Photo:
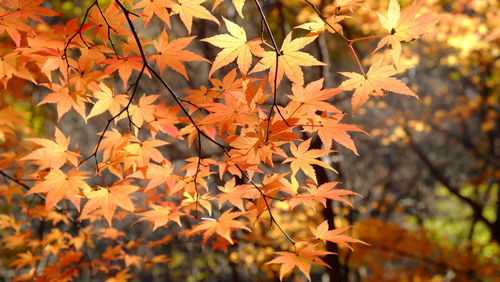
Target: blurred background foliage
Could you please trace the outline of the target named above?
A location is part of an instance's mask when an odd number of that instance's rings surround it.
[[[352,226],[350,233],[370,245],[340,246],[339,257],[342,279],[348,281],[497,281],[500,276],[500,204],[499,171],[500,137],[499,127],[500,75],[500,13],[497,0],[424,0],[426,9],[442,16],[438,25],[420,40],[404,44],[401,60],[410,68],[402,77],[419,96],[419,100],[388,95],[380,99],[371,99],[350,122],[362,127],[369,135],[357,134],[355,138],[360,158],[341,148],[328,160],[339,170],[339,175],[327,175],[331,181],[341,181],[345,187],[364,195],[350,208],[336,203],[332,208],[336,227]],[[238,244],[217,252],[202,248],[199,243],[180,238],[168,238],[169,228],[161,228],[154,232],[140,227],[142,223],[131,225],[129,234],[119,235],[101,247],[107,251],[122,236],[169,242],[165,244],[150,245],[139,252],[166,255],[165,261],[153,262],[134,280],[237,281],[271,281],[277,277],[278,265],[265,265],[277,248],[285,250],[290,247],[277,229],[257,225],[254,233],[242,234]],[[343,42],[335,34],[323,34],[308,51],[329,65],[324,68],[317,68],[306,74],[306,82],[325,76],[325,86],[336,87],[341,81],[338,71],[355,71],[355,64]],[[294,26],[309,20],[314,13],[303,0],[265,0],[263,4],[277,41],[281,42],[285,35],[294,30]],[[342,26],[347,38],[357,38],[382,33],[374,11],[386,12],[388,0],[366,0]],[[318,224],[325,220],[322,206],[294,209],[292,213],[286,203],[282,203],[283,213],[277,214],[278,220],[293,236],[306,237],[310,232],[307,226],[313,222]],[[1,102],[27,113],[21,117],[30,124],[22,130],[43,131],[44,123],[54,119],[52,114],[11,93],[2,96]],[[260,36],[258,17],[251,1],[247,1],[244,11],[245,19],[237,18],[233,6],[225,1],[219,8],[227,18],[238,22],[254,37]],[[92,1],[54,1],[46,2],[62,15],[58,20],[62,23],[75,16],[80,18]],[[217,25],[193,25],[193,34],[205,38],[217,32]],[[314,265],[310,273],[314,281],[329,280],[328,270]],[[359,54],[370,54],[378,40],[367,40],[355,45]],[[331,103],[350,113],[348,93],[335,98]],[[197,53],[213,59],[216,52],[206,46],[195,46]],[[311,0],[327,14],[333,4],[329,1]],[[172,36],[185,33],[174,20]],[[298,272],[286,279],[299,281],[304,279]],[[185,89],[187,83],[179,82],[176,88]],[[399,1],[403,7],[412,1]],[[9,259],[2,259],[3,266],[8,265]],[[280,93],[287,93],[287,87],[282,87]],[[79,131],[84,125],[72,125]],[[111,1],[100,1],[103,7]],[[372,62],[363,60],[365,67]],[[156,28],[153,21],[148,28]],[[196,70],[207,72],[209,68]],[[199,82],[191,81],[188,86]]]

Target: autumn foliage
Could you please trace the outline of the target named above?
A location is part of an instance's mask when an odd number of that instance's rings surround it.
[[[354,114],[371,99],[394,93],[417,97],[416,93],[397,76],[407,69],[399,60],[406,43],[419,38],[436,24],[439,17],[421,10],[421,0],[401,8],[396,0],[390,0],[387,10],[376,12],[358,0],[339,1],[320,7],[309,1],[295,1],[309,15],[310,20],[299,25],[279,42],[275,36],[260,1],[149,0],[95,1],[84,7],[83,17],[67,20],[42,0],[5,0],[0,2],[1,67],[0,77],[3,96],[0,100],[0,172],[5,181],[0,187],[0,197],[7,210],[0,218],[2,248],[11,249],[16,258],[10,262],[17,280],[68,281],[85,275],[121,281],[133,277],[137,271],[169,260],[169,253],[139,251],[141,246],[162,246],[174,239],[197,242],[216,251],[225,251],[260,228],[278,230],[287,243],[267,258],[267,265],[278,271],[280,280],[297,268],[309,281],[311,265],[317,264],[331,267],[322,258],[334,253],[326,247],[328,242],[346,246],[366,243],[351,236],[348,227],[335,228],[324,221],[304,225],[305,236],[290,233],[279,215],[304,207],[331,208],[326,204],[335,201],[352,206],[356,187],[345,187],[339,182],[319,180],[318,171],[336,173],[328,158],[341,146],[359,155],[353,137],[366,132],[345,120],[347,115]],[[324,62],[310,53],[310,46],[325,32],[341,38],[352,61],[352,68],[337,70],[344,78],[337,88],[325,88],[324,79],[306,74],[324,66]],[[343,30],[344,19],[356,20],[356,12],[361,9],[376,14],[380,22],[380,33],[351,39]],[[48,136],[30,126],[27,102],[57,113],[46,120]],[[127,237],[127,231],[138,226],[156,232],[166,228],[169,234],[162,237]],[[97,125],[96,136],[84,136],[65,124],[74,122]],[[261,26],[258,31],[244,28],[248,10],[258,16]],[[378,42],[372,53],[360,54],[355,45],[366,41]],[[193,25],[206,25],[221,32],[202,36],[193,31]],[[351,109],[339,109],[331,100],[340,96],[351,100]],[[200,46],[214,49],[214,55],[197,52]],[[181,80],[191,86],[188,90],[173,86]],[[104,239],[114,241],[103,250],[99,246]],[[188,146],[189,153],[177,153]]]

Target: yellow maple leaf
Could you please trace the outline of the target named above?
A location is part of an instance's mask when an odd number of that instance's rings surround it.
[[[374,52],[387,45],[392,58],[395,64],[398,63],[401,52],[401,41],[407,42],[417,38],[426,32],[439,21],[439,17],[429,14],[425,14],[420,16],[416,16],[423,1],[415,1],[408,7],[400,11],[400,7],[397,0],[391,0],[389,4],[386,17],[378,12],[377,14],[382,27],[388,31],[390,35],[383,37],[379,42]]]
[[[98,99],[98,100],[94,105],[92,109],[86,119],[102,114],[106,111],[110,112],[113,117],[118,114],[122,106],[127,105],[128,101],[128,96],[121,94],[117,95],[113,95],[113,90],[105,84],[101,82],[99,85],[100,90],[95,92],[94,93],[94,97]]]
[[[301,170],[317,184],[316,174],[312,165],[317,165],[330,170],[335,171],[331,166],[317,159],[327,154],[331,151],[327,150],[315,149],[309,149],[309,147],[312,139],[308,139],[297,146],[292,141],[290,144],[290,150],[293,156],[285,159],[282,163],[290,163],[290,167],[292,171],[291,179],[292,181],[292,187],[296,192],[299,186],[298,182],[296,178],[296,173]]]
[[[389,65],[382,65],[382,59],[380,59],[373,64],[365,75],[352,72],[341,72],[341,74],[349,78],[341,83],[340,88],[346,91],[355,90],[351,101],[352,107],[352,111],[355,112],[368,100],[370,96],[376,96],[380,97],[385,95],[384,90],[390,91],[395,93],[413,96],[418,99],[417,95],[403,82],[393,77],[397,72],[393,66]]]
[[[260,39],[247,41],[246,31],[238,25],[224,18],[223,19],[230,34],[220,34],[201,40],[223,49],[222,51],[218,53],[212,65],[209,75],[210,77],[218,69],[232,62],[236,59],[237,61],[238,67],[243,74],[247,74],[252,62],[252,54],[257,55],[262,55],[265,51],[260,47],[261,41]]]
[[[318,36],[312,36],[300,37],[292,40],[291,33],[289,33],[286,37],[279,52],[281,54],[278,58],[277,85],[278,85],[285,74],[290,81],[302,85],[304,84],[304,80],[303,73],[300,66],[321,66],[326,64],[319,61],[308,53],[299,51],[301,49],[315,40]],[[268,51],[263,54],[262,59],[257,63],[250,73],[260,72],[269,69],[269,80],[273,85],[276,71],[276,55],[275,51]]]
[[[175,3],[172,8],[172,15],[179,14],[181,20],[187,28],[189,35],[191,32],[193,18],[198,18],[212,21],[219,24],[218,20],[204,7],[200,5],[207,0],[177,0],[178,3]]]

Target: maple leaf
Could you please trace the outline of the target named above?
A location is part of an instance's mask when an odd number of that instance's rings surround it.
[[[17,67],[18,63],[19,55],[14,53],[10,53],[2,57],[0,54],[0,75],[5,89],[8,81],[14,76],[19,76],[19,73]]]
[[[35,160],[39,161],[42,166],[46,166],[52,169],[56,169],[62,167],[66,162],[70,162],[73,166],[78,166],[78,160],[79,154],[74,152],[68,151],[68,147],[70,143],[70,137],[66,138],[63,134],[59,129],[60,128],[55,127],[55,141],[50,140],[41,138],[28,138],[27,140],[42,146],[42,148],[38,148],[20,160]]]
[[[126,145],[122,150],[128,154],[128,157],[124,166],[125,170],[131,167],[135,170],[138,167],[144,167],[148,165],[150,160],[151,159],[159,163],[163,161],[164,158],[162,154],[156,147],[164,146],[170,143],[162,140],[156,139],[148,139],[144,141],[139,143],[133,143]]]
[[[27,121],[22,117],[28,113],[26,112],[15,110],[13,107],[10,106],[0,109],[0,142],[5,142],[7,136],[11,136],[17,139],[16,130],[26,132],[30,129],[25,127],[28,125]]]
[[[179,216],[183,214],[176,212],[172,212],[172,208],[168,206],[151,205],[152,210],[136,214],[144,217],[137,221],[149,221],[154,223],[153,230],[154,232],[158,227],[165,226],[168,222],[172,221],[176,222],[180,226],[182,226]]]
[[[109,74],[113,73],[117,70],[119,75],[122,80],[124,88],[125,88],[131,75],[133,70],[140,71],[144,71],[144,73],[150,77],[152,77],[147,69],[143,69],[143,62],[140,56],[135,55],[135,56],[122,57],[118,57],[114,56],[113,58],[104,60],[99,64],[103,64],[107,65],[105,73]]]
[[[284,40],[278,56],[278,63],[277,84],[279,85],[284,75],[286,75],[290,81],[302,85],[304,84],[304,80],[303,73],[300,67],[303,66],[321,66],[326,64],[319,61],[307,52],[298,51],[315,40],[318,36],[312,36],[300,37],[292,40],[291,31]],[[266,51],[262,56],[262,58],[255,66],[250,73],[260,72],[269,69],[269,82],[273,85],[276,71],[276,51]]]
[[[265,51],[259,46],[263,41],[259,39],[248,41],[245,30],[236,24],[224,18],[223,19],[230,34],[220,34],[201,40],[223,49],[223,50],[218,53],[213,63],[209,73],[209,77],[218,69],[232,62],[237,59],[238,68],[239,68],[242,74],[246,74],[251,66],[252,60],[252,54],[257,55],[262,55]]]
[[[10,263],[9,266],[15,266],[17,270],[25,267],[28,266],[35,267],[36,263],[41,259],[42,259],[42,256],[38,255],[34,255],[29,250],[26,252],[17,254],[18,258]]]
[[[192,235],[198,233],[203,232],[203,244],[205,244],[212,235],[216,234],[222,237],[232,244],[234,243],[231,237],[231,231],[236,229],[240,229],[252,231],[244,225],[239,221],[233,219],[243,214],[242,212],[232,212],[229,210],[220,215],[219,219],[204,218],[203,222],[193,227],[189,234]]]
[[[11,204],[12,203],[12,199],[14,195],[22,195],[25,193],[22,187],[23,186],[15,185],[0,185],[0,196],[1,194],[4,198],[5,197],[7,203]]]
[[[233,5],[234,5],[236,10],[241,17],[244,18],[244,16],[242,12],[245,1],[246,0],[232,0]],[[220,4],[224,1],[222,0],[215,0],[212,7],[212,11],[216,9],[218,6]]]
[[[177,0],[178,3],[175,3],[172,8],[172,14],[179,14],[180,17],[187,29],[189,34],[191,33],[191,29],[193,18],[198,18],[212,21],[219,24],[218,20],[204,7],[200,5],[207,0]]]
[[[234,5],[236,10],[241,17],[244,18],[243,13],[243,7],[245,3],[245,0],[232,0],[233,5]]]
[[[338,16],[337,14],[327,17],[324,21],[320,16],[314,15],[311,22],[308,22],[295,27],[300,29],[309,30],[311,33],[307,35],[317,35],[327,30],[331,33],[336,33],[337,31],[342,34],[343,29],[341,24],[338,23],[346,18],[350,18],[347,16]],[[328,24],[324,22],[328,22]]]
[[[224,193],[217,195],[219,204],[219,209],[225,202],[229,202],[236,207],[242,211],[245,211],[244,204],[244,199],[254,199],[259,197],[259,192],[248,185],[235,185],[235,178],[232,178],[230,181],[226,182],[224,186],[218,186],[218,189]]]
[[[333,141],[335,141],[353,152],[357,155],[359,155],[356,148],[354,142],[348,132],[361,132],[367,134],[366,132],[357,127],[353,125],[342,123],[340,122],[344,115],[345,114],[339,114],[332,116],[327,116],[326,114],[322,114],[319,118],[319,124],[310,127],[305,125],[303,131],[312,132],[317,131],[318,135],[323,143],[326,149],[330,149],[332,145]]]
[[[308,193],[306,195],[305,193],[294,196],[290,199],[290,205],[292,209],[300,203],[310,206],[314,207],[315,205],[314,201],[319,202],[326,208],[326,199],[329,199],[342,202],[352,207],[352,202],[342,197],[352,195],[361,196],[361,195],[355,192],[349,190],[341,189],[334,189],[340,182],[330,182],[324,183],[319,186],[313,183],[309,182],[307,186],[302,188],[307,190]]]
[[[142,17],[144,21],[144,26],[147,27],[147,26],[153,15],[153,14],[160,18],[164,22],[170,27],[170,16],[167,11],[167,8],[172,8],[175,2],[168,0],[143,0],[133,5],[133,9],[143,8]]]
[[[176,126],[176,124],[180,123],[180,119],[177,115],[179,112],[179,106],[166,106],[166,100],[162,100],[161,102],[156,105],[154,114],[155,118],[149,125],[150,125],[153,138],[154,138],[156,133],[160,131],[165,133],[171,136],[182,140],[183,139],[179,132],[179,130]]]
[[[268,262],[265,264],[281,264],[280,271],[280,280],[283,280],[284,276],[291,271],[296,267],[304,274],[309,281],[311,281],[310,272],[310,268],[313,263],[323,265],[329,267],[319,256],[329,255],[334,253],[327,251],[319,250],[315,249],[316,245],[310,245],[296,252],[274,252],[279,256]]]
[[[82,210],[80,217],[84,218],[94,211],[96,211],[104,217],[110,226],[112,225],[112,219],[117,206],[118,206],[128,211],[133,212],[135,208],[133,203],[129,195],[140,188],[136,186],[127,184],[116,184],[108,188],[97,186],[95,190],[85,193],[89,201],[85,205]]]
[[[254,112],[250,110],[246,104],[238,100],[231,95],[227,95],[225,100],[226,104],[218,103],[204,105],[204,108],[212,112],[202,120],[200,124],[205,125],[220,125],[220,130],[223,131],[227,130],[228,128],[232,130],[235,126],[239,125],[256,123],[258,122],[258,118]]]
[[[159,54],[151,56],[156,62],[162,75],[164,69],[168,67],[181,74],[188,80],[190,79],[182,62],[203,61],[207,62],[209,61],[192,52],[184,49],[195,37],[187,37],[175,39],[169,43],[168,39],[168,34],[164,29],[158,40],[153,42],[155,48]]]
[[[407,7],[400,12],[400,7],[397,0],[391,0],[388,7],[387,16],[385,16],[377,12],[380,21],[383,28],[384,28],[395,37],[401,41],[410,41],[419,37],[426,32],[439,21],[439,17],[435,16],[431,14],[427,14],[416,17],[422,3],[421,0],[414,1],[409,7]]]
[[[113,95],[112,89],[105,84],[101,82],[99,85],[99,90],[94,93],[94,97],[99,100],[95,103],[86,119],[102,114],[106,111],[110,112],[112,116],[116,115],[120,112],[121,106],[126,106],[128,102],[129,98],[128,96],[123,94]]]
[[[352,105],[352,111],[355,112],[369,99],[369,96],[383,96],[384,94],[383,90],[391,91],[395,93],[413,96],[418,99],[418,96],[403,82],[391,76],[397,73],[396,69],[390,65],[382,65],[382,57],[373,64],[365,75],[352,72],[341,72],[341,74],[349,78],[341,83],[339,87],[347,91],[355,90],[351,101]]]
[[[235,98],[239,99],[242,97],[243,87],[243,78],[236,78],[236,69],[233,69],[227,73],[222,80],[215,78],[210,78],[210,82],[212,83],[213,87],[211,90],[219,92],[219,95],[223,96],[227,94],[233,95]]]
[[[21,34],[24,32],[32,32],[31,28],[15,13],[4,9],[0,7],[0,12],[2,16],[3,14],[0,24],[0,33],[8,32],[8,34],[14,42],[18,48],[21,44],[21,38],[22,38]]]
[[[364,242],[347,235],[340,235],[351,227],[349,226],[336,229],[332,230],[329,230],[328,221],[326,220],[319,225],[315,228],[309,227],[314,236],[325,243],[328,241],[338,244],[348,246],[352,251],[352,247],[347,243],[360,243],[367,244]]]
[[[55,103],[58,116],[59,121],[69,110],[73,108],[80,116],[85,117],[85,102],[88,102],[88,98],[83,91],[70,91],[67,86],[53,83],[55,84],[41,84],[54,91],[46,95],[44,99],[37,104],[40,105],[50,103]]]
[[[338,113],[342,112],[326,100],[338,94],[342,91],[340,88],[322,89],[324,80],[325,79],[321,78],[308,84],[304,87],[300,84],[296,84],[292,85],[292,95],[287,95],[292,101],[288,107],[290,112],[292,113],[291,115],[298,110],[302,111],[309,116],[313,115],[317,111],[323,111],[331,113]]]
[[[298,188],[298,182],[296,178],[296,173],[301,170],[317,184],[316,174],[312,165],[317,165],[330,170],[335,171],[331,166],[317,159],[331,152],[327,150],[316,149],[308,150],[311,142],[311,138],[309,138],[298,146],[297,146],[292,141],[290,144],[290,151],[294,157],[289,157],[284,160],[283,163],[290,163],[290,167],[292,171],[291,180],[292,178],[292,186],[294,189]]]
[[[52,17],[60,14],[46,7],[40,6],[45,0],[8,0],[1,4],[9,8],[13,9],[16,17],[20,17],[25,19],[32,19],[41,23],[45,22],[38,16]]]
[[[119,7],[116,3],[111,3],[104,9],[92,9],[89,17],[89,21],[93,23],[94,27],[93,31],[93,35],[97,35],[105,44],[109,43],[111,34],[115,34],[121,36],[128,36],[128,30],[125,26],[126,22],[126,18]]]
[[[158,99],[159,95],[143,95],[139,100],[138,105],[131,104],[128,111],[129,115],[125,112],[120,115],[116,120],[117,121],[125,118],[126,119],[130,117],[132,122],[138,127],[142,126],[144,122],[152,122],[155,118],[154,113],[157,106],[153,103]]]
[[[439,21],[439,17],[434,16],[431,14],[427,14],[416,17],[416,15],[420,8],[422,1],[415,1],[408,7],[407,7],[400,12],[400,7],[397,0],[391,0],[388,7],[387,16],[385,16],[377,12],[378,17],[383,28],[387,30],[390,34],[380,40],[374,52],[387,45],[392,58],[397,66],[401,52],[401,41],[407,42],[419,37],[425,33]]]
[[[128,176],[137,178],[146,179],[149,181],[144,191],[147,191],[164,183],[169,184],[173,184],[170,182],[175,181],[175,175],[173,175],[173,167],[171,163],[166,160],[162,160],[162,165],[158,165],[153,163],[148,164],[146,170],[138,170],[132,174]]]
[[[202,207],[210,214],[212,214],[212,205],[207,199],[207,195],[202,195],[196,196],[190,193],[186,192],[182,194],[184,198],[182,201],[180,205],[185,211],[186,214],[189,214],[189,212],[195,210],[199,213],[199,208]]]
[[[47,211],[53,208],[57,203],[66,198],[72,202],[79,211],[80,207],[81,192],[79,188],[84,189],[91,189],[85,181],[87,178],[88,173],[84,171],[79,171],[75,168],[71,169],[67,174],[57,168],[50,171],[44,178],[43,181],[38,182],[25,194],[28,195],[38,193],[47,193],[45,204]]]
[[[213,103],[216,97],[217,98],[220,94],[220,93],[216,91],[207,89],[205,86],[200,86],[200,89],[194,89],[185,91],[183,92],[190,95],[185,97],[185,100],[189,101],[196,105],[206,104]]]

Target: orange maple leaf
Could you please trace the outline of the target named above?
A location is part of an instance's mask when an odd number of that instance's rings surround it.
[[[14,10],[13,12],[16,17],[20,17],[26,20],[31,19],[35,20],[41,23],[45,22],[38,16],[52,17],[60,14],[48,8],[39,5],[43,4],[44,0],[7,0],[2,4],[9,8]]]
[[[162,226],[165,226],[168,222],[172,221],[176,222],[180,226],[182,226],[180,218],[181,213],[176,212],[172,212],[172,208],[168,206],[151,205],[152,210],[151,210],[136,214],[144,217],[137,221],[148,221],[153,222],[154,226],[153,227],[153,231]]]
[[[105,73],[109,74],[113,73],[117,71],[119,75],[122,80],[124,88],[126,88],[129,79],[131,75],[133,70],[139,71],[143,71],[143,62],[141,57],[137,55],[125,57],[117,57],[115,56],[109,59],[104,60],[100,64],[106,65]],[[150,77],[151,76],[148,70],[144,68],[144,73]]]
[[[317,165],[330,170],[335,171],[331,166],[317,159],[331,152],[327,150],[316,149],[308,150],[311,142],[311,138],[309,138],[298,146],[297,146],[292,141],[290,144],[290,150],[293,156],[294,157],[289,157],[284,160],[283,163],[290,163],[290,167],[292,171],[291,179],[292,181],[292,187],[296,190],[299,186],[298,182],[296,178],[296,173],[301,170],[317,184],[316,174],[312,165]]]
[[[117,206],[118,206],[128,211],[133,212],[135,208],[133,203],[129,195],[140,188],[136,186],[127,184],[116,184],[108,188],[97,186],[95,190],[85,193],[86,197],[90,200],[85,205],[82,210],[80,217],[84,218],[94,211],[96,211],[104,217],[110,226],[112,225],[112,219]]]
[[[326,220],[316,227],[318,228],[309,227],[314,236],[318,239],[324,242],[329,241],[338,244],[344,245],[348,247],[352,250],[352,247],[347,243],[360,243],[367,244],[364,242],[347,235],[340,235],[351,227],[349,226],[340,228],[332,230],[329,230],[328,221]]]
[[[128,36],[128,30],[125,26],[126,24],[126,18],[119,7],[116,3],[110,3],[106,8],[100,10],[95,7],[91,10],[89,17],[89,21],[92,22],[93,28],[93,35],[97,35],[106,45],[108,44],[110,39],[110,35],[113,34],[120,36]],[[108,30],[108,25],[111,27]]]
[[[34,268],[37,262],[41,259],[42,259],[42,256],[38,255],[34,255],[28,250],[27,252],[23,253],[17,253],[18,259],[15,260],[9,263],[10,266],[15,266],[17,270],[23,268],[27,266]]]
[[[410,41],[419,37],[426,32],[439,21],[439,17],[430,14],[426,14],[416,17],[422,3],[422,0],[415,1],[408,7],[407,7],[400,12],[400,7],[397,0],[391,0],[388,7],[387,16],[377,13],[382,26],[385,29],[400,41]]]
[[[431,14],[427,14],[416,17],[416,15],[420,8],[422,1],[415,1],[408,7],[407,7],[400,12],[400,7],[397,0],[391,0],[388,7],[387,16],[385,16],[377,12],[378,17],[383,28],[387,30],[390,34],[382,38],[379,42],[374,52],[387,45],[392,58],[395,64],[398,64],[401,51],[401,41],[407,42],[419,37],[426,32],[439,21],[439,18]]]
[[[63,134],[59,129],[60,128],[55,127],[55,141],[50,140],[41,138],[28,138],[27,140],[42,146],[21,159],[22,160],[37,160],[42,167],[48,167],[52,169],[56,169],[62,167],[66,162],[70,162],[73,166],[78,166],[78,160],[79,154],[74,152],[68,151],[68,147],[70,143],[70,137],[66,138]]]
[[[259,192],[254,188],[249,185],[235,185],[235,178],[232,178],[230,181],[226,182],[224,186],[218,186],[218,188],[222,193],[216,196],[218,197],[219,208],[225,203],[229,201],[232,205],[236,207],[242,211],[245,211],[244,204],[244,199],[254,199],[259,197]]]
[[[195,38],[194,36],[175,39],[169,43],[168,36],[166,30],[163,30],[162,34],[160,35],[159,40],[153,42],[155,48],[159,53],[151,57],[156,61],[161,74],[162,74],[164,69],[168,67],[181,74],[188,80],[189,80],[185,67],[181,62],[203,61],[207,62],[209,61],[192,52],[184,49]]]
[[[6,10],[0,7],[0,11],[1,15],[4,15],[0,23],[0,33],[2,34],[5,32],[7,32],[18,48],[21,44],[21,34],[25,32],[31,32],[31,29],[22,18],[17,15],[13,11]]]
[[[112,89],[105,84],[101,82],[99,85],[99,89],[93,93],[93,96],[98,99],[92,108],[89,114],[86,118],[87,120],[92,117],[97,116],[105,112],[105,111],[109,111],[113,117],[120,112],[122,106],[126,106],[129,100],[129,96],[122,94],[114,95]]]
[[[393,77],[397,72],[393,66],[389,65],[382,65],[382,58],[373,64],[365,75],[352,72],[341,72],[341,74],[349,78],[341,83],[340,87],[346,91],[355,90],[351,101],[352,107],[352,111],[355,112],[368,100],[370,96],[384,96],[384,90],[390,91],[395,93],[408,95],[416,97],[418,100],[418,96],[403,82]]]
[[[124,168],[125,170],[132,167],[134,171],[137,167],[143,167],[148,166],[151,159],[159,163],[163,161],[164,158],[162,154],[156,147],[164,146],[170,143],[159,139],[148,139],[144,141],[139,143],[131,143],[127,145],[122,150],[127,153],[127,158],[124,162]]]
[[[326,209],[326,200],[329,199],[342,202],[352,207],[351,201],[343,197],[346,196],[352,195],[361,196],[361,195],[355,192],[349,190],[341,189],[334,189],[340,182],[330,182],[324,183],[319,186],[313,183],[309,182],[307,186],[303,187],[308,193],[304,193],[294,196],[290,200],[290,205],[292,209],[299,204],[303,203],[308,206],[314,207],[316,202],[320,202]]]
[[[290,81],[302,85],[304,84],[304,80],[303,73],[300,67],[303,66],[321,66],[326,64],[319,61],[308,53],[299,51],[301,49],[315,40],[318,36],[312,36],[300,37],[292,40],[291,33],[289,33],[284,40],[281,48],[279,52],[278,63],[277,82],[278,86],[285,74]],[[262,58],[255,66],[250,73],[260,72],[269,69],[269,83],[274,84],[276,69],[276,51],[266,51],[262,56]]]
[[[54,83],[49,84],[41,84],[54,91],[46,95],[44,99],[37,104],[37,106],[48,103],[55,103],[58,116],[59,121],[69,110],[73,108],[80,116],[85,117],[85,102],[90,101],[83,91],[70,91],[66,85],[62,85]]]
[[[211,112],[212,112],[201,121],[200,124],[205,125],[215,125],[220,126],[220,130],[224,131],[228,129],[233,130],[237,125],[254,124],[258,123],[259,120],[257,115],[252,111],[248,107],[245,103],[236,99],[233,95],[227,95],[225,100],[225,104],[221,103],[205,104],[204,108]]]
[[[280,280],[283,280],[284,276],[291,271],[296,267],[304,274],[309,281],[311,281],[310,272],[310,268],[313,263],[323,265],[329,267],[319,256],[329,255],[334,253],[327,251],[319,250],[315,249],[316,245],[310,245],[296,252],[275,252],[279,256],[268,262],[265,264],[281,264],[280,271]]]
[[[43,181],[38,182],[25,194],[28,195],[38,193],[47,193],[45,202],[46,210],[48,211],[63,199],[69,199],[75,206],[80,211],[80,206],[81,192],[79,188],[84,189],[91,189],[85,181],[88,173],[84,171],[79,171],[75,168],[71,169],[67,174],[57,168],[50,171],[43,179]]]
[[[144,26],[147,27],[147,26],[153,15],[153,14],[160,18],[164,22],[170,27],[170,16],[167,10],[172,8],[175,2],[168,0],[143,0],[133,5],[133,9],[143,8],[142,17],[144,21]]]
[[[144,191],[147,191],[162,184],[173,185],[176,179],[176,175],[173,174],[173,167],[171,163],[166,160],[162,160],[162,165],[158,165],[153,163],[147,164],[147,169],[143,170],[138,170],[132,174],[131,173],[128,177],[140,178],[149,181]]]
[[[117,121],[124,119],[128,119],[130,114],[131,121],[137,126],[141,127],[144,122],[152,122],[155,118],[154,114],[156,107],[155,101],[158,99],[159,95],[143,95],[139,100],[138,104],[132,104],[129,106],[128,115],[127,112],[123,112],[116,120]]]
[[[286,107],[291,114],[292,117],[296,111],[304,112],[308,116],[312,116],[317,111],[324,111],[330,113],[338,113],[342,112],[326,100],[342,92],[342,89],[338,88],[322,89],[324,80],[323,78],[307,84],[304,88],[301,84],[294,84],[292,87],[292,95],[286,95],[293,101]]]
[[[340,16],[336,14],[328,17],[323,20],[320,16],[314,15],[311,22],[308,22],[295,27],[301,29],[308,30],[311,32],[307,35],[316,35],[320,34],[326,30],[327,30],[331,33],[336,33],[337,31],[342,34],[343,30],[342,25],[338,23],[346,18],[350,18],[347,16]],[[328,24],[324,22],[328,22]]]
[[[242,223],[233,219],[243,214],[242,212],[232,212],[229,210],[220,215],[219,219],[208,218],[204,218],[203,222],[197,225],[191,230],[189,234],[193,235],[197,233],[203,232],[203,244],[205,244],[212,235],[216,234],[222,237],[232,244],[234,243],[231,237],[231,231],[236,229],[240,229],[252,231]]]
[[[198,18],[212,21],[219,24],[218,20],[204,7],[200,5],[207,0],[177,0],[178,3],[175,3],[172,8],[172,14],[179,14],[181,20],[187,28],[189,34],[191,33],[191,29],[193,18]]]
[[[367,134],[366,132],[357,127],[353,125],[342,123],[340,122],[344,115],[345,114],[340,114],[328,116],[325,113],[320,116],[316,116],[318,124],[314,124],[310,127],[305,125],[303,131],[312,132],[317,131],[318,135],[323,143],[326,149],[330,149],[332,145],[333,141],[335,141],[345,147],[352,151],[358,156],[358,153],[354,142],[348,132],[361,132]]]
[[[223,50],[218,53],[213,63],[209,73],[209,77],[218,69],[232,62],[236,59],[239,68],[242,74],[246,74],[251,66],[252,60],[252,54],[261,56],[265,51],[259,46],[263,41],[259,39],[247,41],[246,31],[238,25],[224,18],[223,19],[230,34],[220,34],[201,40],[223,49]]]

